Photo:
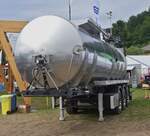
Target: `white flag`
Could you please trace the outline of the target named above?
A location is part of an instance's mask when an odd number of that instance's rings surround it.
[[[93,6],[92,7],[95,18],[98,25],[100,25],[100,20],[99,16],[100,12],[100,5],[99,0],[93,0]]]

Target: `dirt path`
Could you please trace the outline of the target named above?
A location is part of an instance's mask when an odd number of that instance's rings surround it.
[[[7,116],[1,116],[0,119],[0,136],[150,136],[150,119],[148,120],[134,121],[121,121],[115,116],[110,117],[106,118],[105,122],[100,123],[96,121],[96,118],[88,120],[86,118],[80,117],[80,115],[69,116],[69,114],[66,118],[66,121],[62,122],[58,121],[57,112],[48,112],[46,113],[41,113],[21,114],[14,114]]]

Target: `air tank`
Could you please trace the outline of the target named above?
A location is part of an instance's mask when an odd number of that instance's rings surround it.
[[[51,78],[46,79],[48,83],[50,88],[55,88],[56,86],[60,88],[66,85],[73,87],[79,86],[80,85],[85,86],[89,85],[89,83],[93,81],[110,80],[115,80],[124,79],[126,72],[126,67],[125,58],[122,52],[113,46],[105,42],[95,38],[89,35],[89,34],[72,23],[60,17],[54,16],[43,16],[35,19],[27,24],[21,32],[18,38],[17,43],[15,49],[15,54],[17,65],[21,73],[23,78],[29,82],[33,79],[34,74],[34,68],[36,67],[35,58],[37,55],[46,56],[47,62],[47,67],[48,74]],[[41,85],[43,84],[43,76],[39,74],[37,78]]]

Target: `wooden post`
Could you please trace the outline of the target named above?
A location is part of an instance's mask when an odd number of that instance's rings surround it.
[[[10,73],[10,78],[9,83],[11,84],[7,84],[11,87],[9,88],[12,89],[12,84],[10,83],[13,83],[13,76],[16,81],[20,91],[25,91],[27,87],[27,83],[24,81],[23,80],[19,71],[16,64],[14,56],[12,51],[11,46],[6,36],[6,32],[8,32],[17,33],[21,31],[23,27],[28,23],[24,21],[0,21],[0,47],[4,52],[6,56],[9,66],[10,71],[9,75]],[[29,98],[24,98],[24,102],[26,105],[30,105],[31,103],[31,99]]]

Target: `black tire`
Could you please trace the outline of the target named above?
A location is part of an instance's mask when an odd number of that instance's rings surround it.
[[[130,99],[130,94],[128,88],[126,88],[126,107],[128,107]]]
[[[128,107],[128,94],[126,86],[123,86],[122,92],[123,90],[122,94],[123,93],[124,108]]]
[[[129,100],[132,101],[132,93],[129,91],[128,90],[129,94]]]
[[[117,92],[119,93],[119,106],[114,109],[113,112],[113,113],[118,114],[120,114],[121,113],[123,109],[122,104],[123,106],[122,95],[121,91]]]
[[[125,102],[125,106],[128,107],[128,97],[126,97]]]
[[[66,112],[69,114],[77,114],[78,113],[78,109],[70,106],[67,106],[66,108]]]
[[[125,96],[124,95],[123,88],[120,88],[121,98],[120,102],[121,100],[121,110],[123,111],[125,108]]]
[[[69,114],[77,114],[78,112],[77,101],[75,100],[67,100],[66,105],[66,112]]]

